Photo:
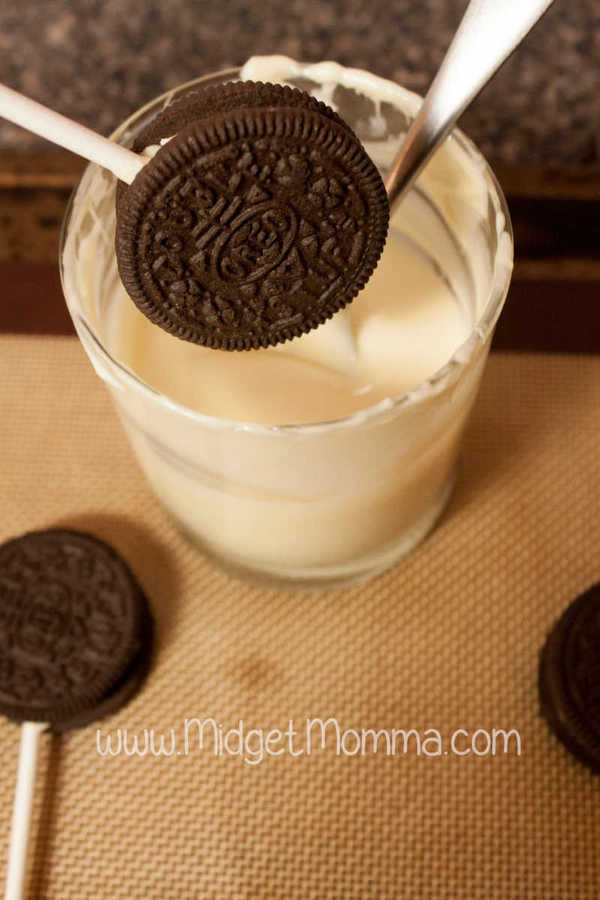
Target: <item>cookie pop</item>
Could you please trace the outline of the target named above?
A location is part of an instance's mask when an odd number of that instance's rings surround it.
[[[330,109],[304,92],[275,85],[248,82],[204,90],[192,107],[175,103],[163,116],[159,145],[137,147],[150,153],[134,153],[5,87],[0,87],[0,114],[109,169],[128,186],[118,204],[116,252],[121,278],[131,298],[154,323],[184,339],[218,349],[240,350],[271,346],[303,334],[324,323],[359,294],[376,267],[386,239],[390,206],[379,172],[350,128]]]
[[[14,803],[5,900],[17,900],[23,895],[37,756],[41,732],[50,729],[59,733],[91,722],[119,710],[138,690],[149,668],[152,639],[152,619],[147,599],[128,567],[112,548],[90,535],[65,529],[29,533],[0,546],[0,713],[22,724],[20,753]]]

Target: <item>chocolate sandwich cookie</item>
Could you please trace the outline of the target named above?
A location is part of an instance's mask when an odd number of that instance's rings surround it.
[[[386,240],[389,212],[385,189],[376,168],[351,130],[332,111],[304,92],[278,86],[243,82],[212,89],[203,97],[191,96],[193,121],[184,124],[183,100],[162,112],[136,139],[137,149],[177,132],[143,168],[118,201],[116,247],[119,272],[125,288],[141,311],[156,324],[181,338],[218,349],[237,350],[265,347],[300,335],[321,324],[355,297],[373,272]]]
[[[129,568],[110,546],[86,533],[58,529],[30,533],[0,546],[0,713],[16,721],[47,721],[58,731],[78,726],[115,710],[133,695],[147,670],[152,634],[152,620],[147,600]]]
[[[572,602],[550,632],[541,655],[539,674],[539,688],[542,712],[554,732],[571,752],[595,771],[600,773],[600,583]]]

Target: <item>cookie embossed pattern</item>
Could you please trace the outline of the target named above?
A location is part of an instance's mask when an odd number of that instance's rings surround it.
[[[120,277],[136,305],[152,321],[181,338],[213,348],[235,350],[264,347],[299,336],[325,322],[359,293],[375,268],[385,243],[389,212],[385,190],[378,171],[351,130],[329,109],[299,90],[245,82],[243,95],[232,94],[229,86],[205,91],[207,98],[192,96],[192,103],[179,101],[180,110],[168,109],[163,122],[151,126],[152,136],[167,141],[119,198],[116,243]],[[250,106],[223,111],[224,104],[242,99]],[[187,123],[173,138],[167,140],[176,125]],[[253,108],[256,99],[269,105]],[[201,117],[189,124],[190,114]]]
[[[61,530],[32,533],[5,543],[0,549],[0,712],[15,720],[51,721],[59,730],[70,725],[89,709],[98,705],[125,675],[139,650],[140,638],[146,616],[146,599],[124,562],[105,544],[85,534]]]

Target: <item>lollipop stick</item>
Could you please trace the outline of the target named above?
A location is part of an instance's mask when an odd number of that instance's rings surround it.
[[[3,85],[0,85],[0,116],[79,155],[108,169],[119,179],[129,184],[147,161],[146,157],[133,152],[85,127]]]
[[[47,723],[31,722],[24,722],[21,729],[20,752],[14,801],[8,868],[5,891],[5,900],[21,900],[24,892],[28,843],[39,741],[40,735],[47,727]]]

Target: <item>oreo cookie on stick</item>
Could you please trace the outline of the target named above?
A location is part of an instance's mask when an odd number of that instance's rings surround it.
[[[152,642],[152,619],[147,599],[128,567],[110,546],[88,534],[65,530],[50,530],[30,533],[0,546],[0,713],[16,721],[47,722],[55,732],[81,726],[115,711],[134,695],[148,669]]]
[[[572,602],[559,619],[548,636],[541,655],[539,671],[539,688],[542,712],[553,731],[572,753],[596,772],[600,772],[600,584],[597,584]]]
[[[116,255],[121,279],[132,300],[151,321],[180,338],[217,349],[240,350],[267,347],[298,336],[323,323],[357,295],[374,271],[386,241],[389,213],[387,195],[377,169],[350,128],[330,109],[304,92],[282,86],[248,82],[232,83],[194,93],[164,109],[137,137],[134,149],[139,150],[168,138],[127,188],[120,186],[117,205]]]
[[[0,713],[22,723],[21,738],[6,881],[6,900],[21,900],[24,894],[28,839],[31,819],[38,745],[41,732],[48,725],[57,732],[83,726],[122,707],[139,688],[149,668],[152,639],[152,618],[146,597],[126,564],[111,547],[88,534],[66,530],[49,530],[29,533],[0,546]]]

